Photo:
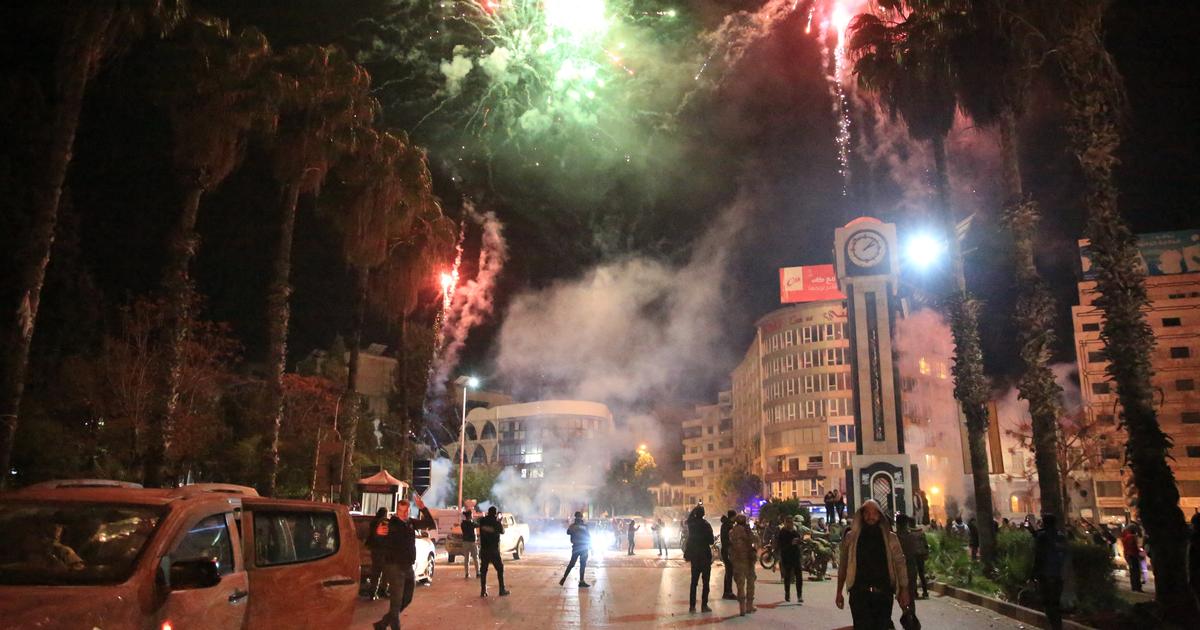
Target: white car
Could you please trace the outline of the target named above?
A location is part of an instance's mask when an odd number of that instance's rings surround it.
[[[415,542],[416,553],[413,568],[417,581],[432,584],[435,571],[436,548],[428,532],[423,530],[418,530]],[[371,575],[372,565],[370,550],[366,547],[365,542],[369,534],[372,517],[367,515],[355,514],[353,517],[360,543],[360,583],[363,589],[370,589],[375,577]]]
[[[501,553],[511,553],[514,560],[518,560],[524,552],[526,543],[530,536],[528,524],[518,523],[515,515],[508,513],[501,513],[497,515],[504,530],[501,535],[500,546]]]

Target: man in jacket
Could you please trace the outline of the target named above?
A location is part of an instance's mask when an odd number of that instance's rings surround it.
[[[634,556],[635,537],[635,533],[640,527],[634,519],[629,519],[627,530],[628,542],[628,556]]]
[[[479,552],[476,537],[477,526],[472,517],[470,510],[462,512],[462,520],[460,524],[463,557],[464,559],[464,578],[469,580],[471,564],[475,565],[474,566],[477,577],[480,571]]]
[[[757,553],[754,536],[749,529],[747,518],[744,514],[738,514],[735,519],[734,525],[730,532],[731,548],[729,555],[733,566],[734,579],[741,615],[755,612],[754,602],[755,582],[755,565],[757,558]]]
[[[572,554],[568,565],[560,581],[560,586],[565,584],[566,580],[577,561],[579,561],[579,579],[578,586],[583,589],[591,586],[585,582],[585,572],[590,549],[590,533],[581,512],[574,512],[574,521],[566,530],[572,545]]]
[[[874,500],[867,500],[854,515],[850,528],[843,537],[839,555],[838,582],[835,603],[839,609],[844,608],[844,588],[850,591],[850,604],[855,630],[883,630],[891,627],[892,596],[896,597],[902,608],[909,607],[908,580],[905,558],[898,538],[883,522],[883,512]]]
[[[780,558],[781,573],[784,585],[785,601],[790,602],[791,585],[794,581],[796,589],[797,602],[802,604],[803,576],[800,564],[800,545],[801,537],[795,528],[794,521],[788,516],[784,521],[782,527],[776,535],[774,543]]]
[[[478,526],[479,532],[480,553],[481,565],[479,572],[481,587],[481,597],[488,597],[486,585],[488,569],[489,565],[495,568],[500,589],[499,596],[506,596],[511,593],[505,588],[503,564],[499,547],[504,529],[497,516],[497,510],[495,506],[490,506],[487,515],[480,519]]]
[[[910,601],[914,602],[917,598],[916,590],[918,577],[920,577],[926,598],[928,597],[927,585],[924,578],[924,559],[928,554],[927,542],[923,531],[913,528],[914,520],[902,513],[896,517],[897,533],[906,562],[906,568],[908,579],[908,593]]]
[[[1063,587],[1063,576],[1067,555],[1067,542],[1065,536],[1058,530],[1055,516],[1047,513],[1043,518],[1043,528],[1035,534],[1035,546],[1033,578],[1037,583],[1039,593],[1047,620],[1052,630],[1062,630],[1061,598]]]
[[[374,623],[375,630],[400,630],[399,615],[412,601],[415,582],[413,567],[416,558],[415,541],[417,529],[427,529],[435,526],[435,521],[419,495],[414,495],[415,502],[419,509],[419,516],[415,519],[409,519],[410,505],[407,500],[400,501],[397,508],[397,514],[390,519],[384,544],[384,574],[389,586],[389,609],[380,620]]]
[[[1126,527],[1120,538],[1122,550],[1128,569],[1131,585],[1131,591],[1136,592],[1142,592],[1141,551],[1138,534],[1135,524]]]
[[[735,511],[731,509],[721,519],[720,537],[721,549],[721,557],[724,568],[724,578],[722,599],[731,600],[736,600],[737,597],[733,590],[733,572],[729,554],[730,544],[730,530],[732,529],[736,515]]]
[[[711,525],[704,519],[704,506],[697,506],[692,511],[687,520],[688,533],[684,555],[684,559],[691,564],[691,580],[690,585],[689,612],[696,612],[696,591],[698,582],[703,578],[702,601],[702,612],[712,612],[708,604],[709,598],[712,556],[711,547],[714,541],[714,537]]]
[[[372,592],[371,600],[375,600],[388,592],[384,575],[386,541],[389,529],[388,511],[386,507],[382,507],[377,510],[376,515],[371,522],[366,544],[371,556],[371,577],[375,582],[375,587]]]

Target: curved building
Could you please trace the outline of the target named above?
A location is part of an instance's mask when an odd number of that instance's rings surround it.
[[[487,465],[512,471],[502,475],[505,482],[529,481],[513,489],[513,496],[506,498],[523,504],[509,508],[525,516],[566,517],[578,509],[586,509],[590,494],[602,483],[614,426],[612,412],[603,403],[569,400],[548,400],[472,409],[468,414],[465,429],[465,450],[467,466]],[[456,448],[452,455],[457,461],[458,453]]]

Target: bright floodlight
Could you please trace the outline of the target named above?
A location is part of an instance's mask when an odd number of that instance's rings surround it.
[[[918,269],[923,270],[936,265],[945,253],[946,247],[943,241],[928,233],[921,233],[910,238],[905,247],[905,258]]]
[[[478,388],[480,382],[478,378],[474,377],[469,377],[467,381],[467,386],[470,388]]]

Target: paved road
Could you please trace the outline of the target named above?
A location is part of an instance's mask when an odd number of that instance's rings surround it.
[[[418,630],[453,627],[462,619],[463,627],[549,630],[563,628],[676,628],[722,625],[751,628],[766,627],[828,629],[850,628],[850,612],[834,607],[835,582],[805,582],[803,605],[783,603],[782,585],[777,573],[758,570],[757,613],[739,618],[737,602],[719,600],[723,570],[719,564],[713,567],[713,614],[688,614],[689,567],[678,557],[663,561],[651,551],[640,550],[633,558],[612,551],[588,564],[587,576],[591,589],[579,589],[569,579],[565,588],[557,585],[568,556],[565,551],[546,551],[528,554],[522,561],[505,561],[506,581],[513,595],[499,598],[493,575],[489,575],[491,596],[481,600],[477,579],[464,580],[461,564],[451,567],[440,558],[435,581],[431,586],[418,586],[412,606],[402,615],[402,626],[409,630]],[[932,599],[918,602],[918,613],[926,629],[972,630],[990,628],[1023,628],[1017,622],[959,601],[934,595]],[[386,610],[386,602],[360,602],[353,628],[365,630]],[[899,629],[899,608],[893,611]]]

